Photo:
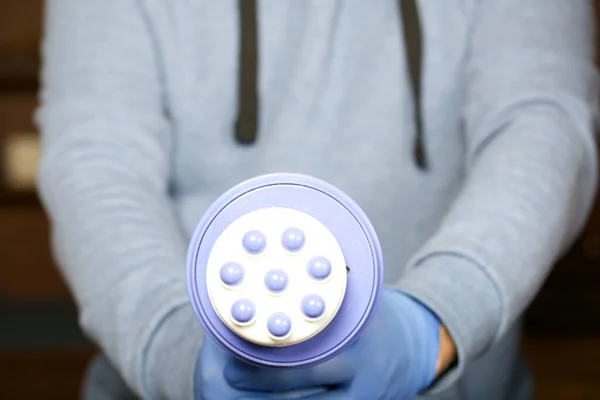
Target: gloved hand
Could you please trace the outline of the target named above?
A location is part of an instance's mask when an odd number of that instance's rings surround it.
[[[207,339],[200,353],[197,369],[197,398],[209,400],[250,399],[304,399],[321,400],[364,399],[377,400],[382,399],[409,400],[432,383],[439,351],[440,322],[426,307],[404,294],[389,290],[384,290],[374,315],[358,339],[344,352],[327,362],[308,368],[288,370],[255,367],[238,360],[226,353]]]

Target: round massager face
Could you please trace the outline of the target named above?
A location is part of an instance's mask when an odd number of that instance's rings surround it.
[[[347,275],[345,259],[340,246],[331,232],[315,218],[305,213],[290,208],[272,207],[250,212],[231,223],[218,237],[210,253],[206,271],[206,284],[212,306],[227,327],[245,340],[265,346],[286,346],[302,342],[316,335],[332,321],[339,309],[345,296]]]
[[[187,281],[191,303],[208,337],[240,359],[255,365],[288,368],[308,366],[323,362],[339,353],[353,341],[365,326],[377,302],[383,281],[383,269],[381,251],[376,235],[365,214],[350,198],[338,189],[313,177],[294,174],[270,174],[245,181],[223,194],[206,212],[196,227],[188,248]]]

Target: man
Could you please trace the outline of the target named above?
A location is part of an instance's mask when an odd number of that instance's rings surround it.
[[[86,394],[89,399],[118,398],[110,388],[120,380],[102,381],[115,369],[132,395],[148,399],[285,398],[287,391],[310,390],[300,398],[410,399],[418,393],[432,399],[530,399],[531,385],[517,352],[520,316],[557,259],[582,227],[594,195],[596,163],[593,140],[597,95],[592,4],[585,0],[484,0],[356,1],[226,0],[222,1],[50,0],[47,5],[42,101],[38,117],[44,142],[39,179],[40,192],[52,220],[55,254],[79,305],[82,326],[107,356],[94,366]],[[372,221],[383,245],[387,289],[372,324],[351,349],[330,362],[312,369],[287,372],[258,370],[237,363],[205,340],[189,303],[183,274],[187,241],[200,216],[218,195],[241,180],[264,173],[282,171],[310,174],[335,184],[356,200]]]

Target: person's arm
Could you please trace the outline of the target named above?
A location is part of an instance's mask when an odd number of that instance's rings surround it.
[[[59,265],[77,301],[82,327],[108,356],[132,388],[143,398],[186,399],[192,396],[193,368],[203,334],[189,304],[184,276],[186,243],[176,222],[168,194],[172,146],[168,120],[165,116],[162,77],[152,33],[138,2],[133,0],[49,0],[46,7],[41,103],[37,118],[41,130],[43,150],[38,179],[40,195],[51,219],[54,251]]]
[[[395,287],[420,300],[435,312],[448,330],[457,348],[458,366],[450,370],[437,387],[444,387],[458,377],[465,364],[488,348],[506,332],[534,297],[558,257],[569,246],[586,219],[595,192],[597,163],[594,142],[598,88],[597,74],[594,65],[594,12],[592,2],[587,0],[479,0],[475,7],[467,49],[464,79],[466,88],[464,113],[468,176],[467,181],[436,233],[409,263],[410,271]]]

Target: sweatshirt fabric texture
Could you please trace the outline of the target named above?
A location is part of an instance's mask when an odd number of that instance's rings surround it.
[[[41,100],[37,116],[44,146],[39,171],[39,192],[51,219],[55,257],[78,303],[81,324],[137,395],[147,399],[191,399],[193,368],[204,335],[189,302],[185,281],[185,257],[189,237],[206,208],[224,191],[247,178],[270,172],[294,172],[313,175],[341,188],[363,208],[376,229],[383,248],[386,284],[417,298],[436,313],[449,330],[458,348],[458,363],[424,395],[432,399],[514,399],[519,318],[556,261],[580,230],[591,206],[596,184],[595,124],[598,88],[594,57],[595,42],[592,0],[419,0],[423,31],[422,96],[423,142],[429,168],[417,168],[413,155],[415,123],[397,1],[258,0],[259,98],[259,138],[253,146],[239,146],[234,139],[238,74],[238,2],[233,0],[51,0],[47,2]]]

